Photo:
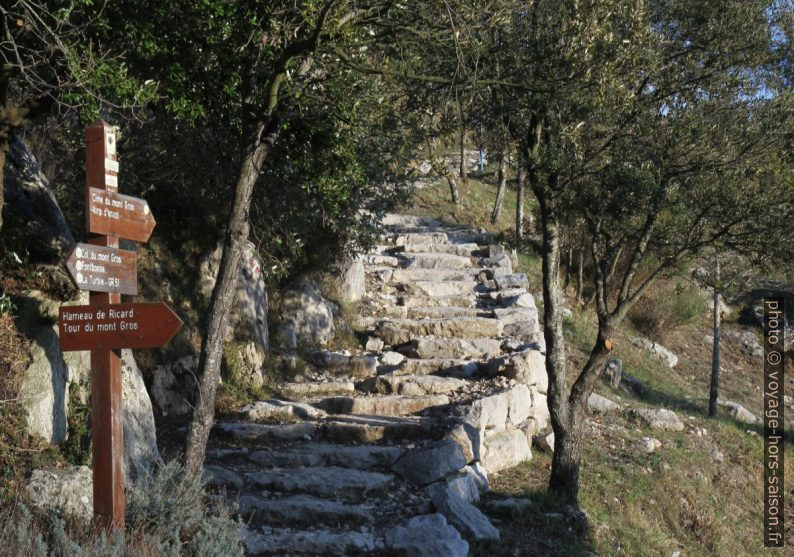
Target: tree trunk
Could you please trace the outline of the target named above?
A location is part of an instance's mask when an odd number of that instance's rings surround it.
[[[499,159],[498,174],[498,183],[495,204],[491,216],[491,224],[496,224],[501,214],[506,186],[506,174],[505,170],[506,158],[502,152]]]
[[[564,292],[567,289],[570,283],[570,279],[572,274],[573,264],[573,248],[569,247],[566,252],[565,278],[563,288]]]
[[[719,289],[715,287],[713,299],[714,306],[713,313],[713,341],[712,364],[710,383],[709,402],[709,416],[713,417],[717,415],[717,406],[720,376],[720,355],[721,333],[721,315],[719,309],[720,296]]]
[[[10,141],[5,140],[4,138],[0,138],[0,232],[2,229],[3,219],[2,210],[4,206],[4,167],[7,155],[10,148]]]
[[[456,179],[452,172],[448,172],[446,176],[450,190],[452,204],[457,208],[459,204],[459,196]]]
[[[542,257],[544,316],[544,337],[546,344],[546,369],[549,377],[548,394],[547,398],[552,426],[555,436],[555,448],[549,485],[549,489],[559,494],[567,502],[576,503],[578,494],[579,440],[567,395],[565,351],[563,331],[562,306],[562,297],[559,274],[560,260],[559,221],[549,191],[536,183],[533,170],[529,168],[528,175],[539,204],[540,220],[542,236]]]
[[[214,421],[214,406],[217,387],[219,380],[224,341],[229,311],[233,301],[243,252],[249,231],[248,219],[252,193],[261,168],[278,133],[279,125],[265,136],[265,124],[259,121],[249,132],[245,143],[246,153],[242,161],[236,186],[218,274],[208,310],[206,333],[203,339],[198,367],[199,381],[199,393],[188,432],[184,459],[187,473],[200,473],[203,465],[208,437]]]
[[[520,163],[517,170],[517,190],[516,213],[515,230],[516,236],[516,240],[519,241],[523,238],[524,234],[523,226],[524,224],[524,202],[525,188],[524,171],[523,167]]]
[[[583,276],[584,254],[584,250],[580,249],[577,256],[577,277],[575,299],[577,303],[581,303],[583,288]]]
[[[461,180],[465,182],[467,178],[466,167],[465,153],[466,133],[465,127],[463,125],[462,120],[461,122],[459,144],[460,161],[459,164],[459,175]]]

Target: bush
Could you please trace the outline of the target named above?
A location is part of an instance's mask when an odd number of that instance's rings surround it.
[[[703,316],[706,306],[703,295],[694,285],[680,283],[661,283],[651,292],[644,295],[630,311],[628,317],[631,323],[638,332],[650,338],[661,340],[671,333],[699,322]]]
[[[244,556],[240,538],[241,521],[231,518],[229,511],[222,503],[206,505],[202,478],[187,475],[180,464],[173,462],[163,467],[156,475],[127,493],[127,526],[123,537],[119,532],[109,536],[86,525],[65,521],[60,517],[32,513],[21,501],[7,511],[1,521],[5,526],[0,535],[0,556],[22,555],[39,556],[53,555],[84,556],[175,556],[186,555],[199,557],[222,556]]]

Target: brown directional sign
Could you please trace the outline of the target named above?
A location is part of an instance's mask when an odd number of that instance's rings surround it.
[[[182,326],[182,320],[163,302],[150,303],[106,304],[102,303],[80,306],[59,306],[59,325],[60,347],[62,351],[132,348],[151,348],[164,346]]]
[[[123,294],[136,295],[138,291],[136,257],[135,252],[108,247],[80,243],[76,245],[70,254],[66,262],[66,267],[75,285],[82,290]]]
[[[88,205],[86,209],[88,225],[88,231],[92,233],[120,237],[135,241],[147,242],[155,225],[155,221],[146,200],[120,194],[109,190],[87,187],[87,197]]]

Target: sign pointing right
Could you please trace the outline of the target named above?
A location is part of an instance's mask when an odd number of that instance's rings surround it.
[[[103,304],[76,306],[59,306],[59,327],[60,347],[62,351],[132,348],[152,348],[164,346],[173,337],[183,324],[180,318],[163,302],[149,303]]]
[[[86,210],[88,231],[91,233],[118,237],[141,242],[147,242],[156,224],[146,200],[116,193],[112,191],[89,187],[87,187],[87,206]]]

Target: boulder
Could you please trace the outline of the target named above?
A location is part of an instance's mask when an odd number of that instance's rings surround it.
[[[618,410],[620,409],[620,405],[611,400],[604,397],[593,392],[588,398],[587,403],[588,407],[592,412],[599,413],[605,413]]]
[[[15,252],[23,257],[27,255],[30,262],[41,263],[60,264],[72,248],[75,242],[68,225],[45,176],[41,170],[34,156],[21,139],[15,135],[5,161],[3,181],[2,226],[0,238],[6,250]]]
[[[229,325],[226,332],[226,341],[236,341],[242,345],[240,352],[250,380],[256,385],[262,385],[261,370],[269,347],[268,326],[268,297],[263,277],[261,262],[252,243],[247,241],[243,254],[232,307],[229,313]],[[200,288],[203,295],[209,300],[213,290],[221,261],[223,244],[219,242],[214,250],[204,257],[200,265]]]
[[[240,412],[248,421],[287,420],[296,418],[301,419],[321,419],[326,417],[326,413],[310,405],[305,403],[275,400],[270,400],[266,401],[257,401],[243,407]]]
[[[427,485],[459,470],[467,464],[467,460],[460,445],[448,437],[422,448],[410,450],[392,466],[392,471],[408,481],[418,485]]]
[[[454,482],[441,482],[427,487],[426,491],[430,496],[434,506],[464,537],[474,540],[494,540],[499,539],[499,531],[479,509],[465,499],[469,494],[464,490],[460,490],[463,484]]]
[[[719,400],[718,404],[724,408],[733,419],[746,424],[753,425],[761,423],[760,419],[740,404],[731,401]]]
[[[91,470],[86,466],[80,466],[60,469],[40,469],[34,470],[26,489],[33,505],[49,512],[77,519],[89,524],[93,513],[93,483]]]
[[[658,429],[670,431],[682,431],[684,428],[684,424],[673,411],[662,408],[648,408],[635,410],[633,413],[653,429]]]
[[[506,431],[487,433],[484,439],[484,452],[481,456],[482,464],[489,473],[495,473],[514,466],[531,459],[531,452],[526,435],[521,430],[511,429]]]
[[[661,442],[657,439],[645,436],[636,441],[634,445],[636,450],[641,453],[646,454],[650,454],[662,446]]]
[[[385,535],[385,545],[393,554],[405,557],[467,557],[469,552],[469,544],[461,538],[460,534],[454,527],[449,525],[443,514],[432,514],[416,516],[408,520],[405,524],[396,526],[387,531]]]
[[[357,302],[365,295],[366,289],[364,259],[359,256],[351,260],[342,274],[339,287],[342,300],[349,302]]]
[[[131,350],[126,349],[122,351],[122,389],[123,409],[124,467],[126,482],[130,485],[142,479],[148,478],[154,471],[155,467],[163,464],[157,445],[154,419],[151,402],[145,387],[141,373],[134,358]]]
[[[290,345],[298,342],[310,345],[324,345],[333,338],[335,329],[334,322],[334,309],[331,303],[323,298],[315,284],[306,278],[302,278],[295,287],[287,291],[284,295],[281,314],[283,323],[282,328],[282,334],[288,341],[283,344],[288,348],[296,348]]]
[[[168,364],[156,367],[154,371],[151,386],[151,395],[154,403],[162,416],[177,416],[190,414],[197,390],[197,380],[193,356],[185,356]]]
[[[668,367],[673,368],[677,365],[679,357],[663,346],[649,339],[642,337],[630,337],[630,342],[636,346],[646,350],[656,357],[665,361]]]
[[[401,364],[405,360],[405,356],[398,352],[390,351],[386,351],[380,355],[380,361],[382,365],[392,366],[396,366]]]
[[[744,353],[755,358],[762,358],[764,353],[763,348],[759,342],[757,336],[752,330],[746,329],[740,330],[731,330],[723,331],[722,336],[724,340],[738,345]]]
[[[494,361],[502,364],[498,366],[498,372],[525,385],[534,385],[540,392],[546,394],[548,387],[548,377],[545,366],[545,358],[539,350],[530,349],[526,349],[514,353],[504,357],[502,361]]]
[[[27,432],[54,444],[60,444],[67,439],[67,419],[69,399],[69,388],[72,383],[78,384],[90,376],[90,351],[61,352],[57,327],[59,302],[47,298],[40,291],[27,291],[16,302],[18,308],[17,327],[30,341],[30,364],[23,374],[19,395],[27,414]],[[87,303],[87,295],[85,294],[78,300],[63,305]]]

